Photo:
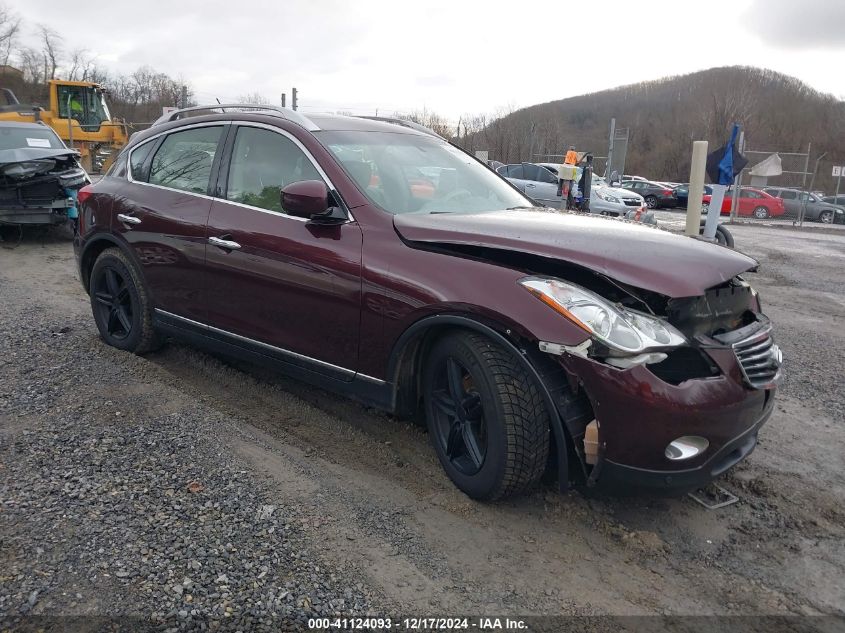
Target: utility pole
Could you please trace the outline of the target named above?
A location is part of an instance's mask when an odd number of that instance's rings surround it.
[[[807,153],[805,157],[805,161],[804,172],[802,178],[802,192],[806,191],[806,178],[809,166],[809,162],[811,150],[811,143],[808,143],[808,148]],[[797,221],[799,226],[803,226],[803,219],[806,200],[805,200],[801,207]],[[793,227],[796,223],[794,220]]]
[[[182,84],[181,89],[181,106],[182,108],[186,108],[188,99],[187,92],[187,86]]]
[[[802,191],[802,204],[800,212],[800,226],[803,226],[803,222],[806,212],[806,208],[809,198],[809,191]],[[820,155],[816,160],[814,170],[811,178],[809,190],[813,190],[815,179],[820,161],[826,156],[827,152]]]
[[[615,118],[611,118],[610,125],[609,145],[604,176],[610,184],[613,161],[613,155],[615,132],[616,123]]]
[[[297,102],[297,88],[293,87],[295,88],[292,88],[292,108],[294,111],[297,110],[298,103]]]
[[[281,93],[281,107],[286,107],[286,95],[285,93]]]

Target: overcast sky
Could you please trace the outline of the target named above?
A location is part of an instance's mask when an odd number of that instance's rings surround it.
[[[277,0],[220,1],[216,0],[158,0],[61,3],[54,0],[5,0],[6,6],[24,19],[24,38],[34,40],[36,24],[44,24],[63,34],[66,50],[84,46],[97,55],[99,64],[113,71],[130,72],[142,64],[187,80],[200,103],[235,100],[243,94],[259,92],[278,104],[279,94],[297,86],[302,110],[350,110],[356,113],[406,112],[426,107],[455,121],[463,113],[491,112],[505,105],[525,106],[649,79],[732,64],[761,66],[796,76],[818,89],[845,98],[845,0],[638,0],[539,0]]]

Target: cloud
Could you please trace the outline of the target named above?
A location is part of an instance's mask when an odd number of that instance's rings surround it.
[[[742,17],[743,24],[766,43],[777,48],[798,49],[845,49],[845,2],[841,0],[754,0]]]
[[[189,84],[200,102],[226,101],[257,92],[276,102],[296,85],[302,109],[350,110],[360,114],[407,112],[426,108],[456,121],[464,113],[492,112],[506,104],[525,106],[660,77],[733,64],[763,66],[801,78],[822,91],[842,92],[839,76],[830,69],[845,67],[845,0],[711,0],[704,18],[697,3],[672,0],[606,0],[599,11],[559,0],[417,0],[413,3],[390,0],[256,0],[238,3],[225,0],[146,0],[142,3],[118,1],[96,15],[96,37],[91,37],[90,11],[55,11],[52,1],[0,0],[24,19],[24,44],[39,47],[34,25],[42,22],[62,33],[66,51],[87,46],[110,72],[130,73],[144,64]],[[666,25],[653,37],[646,25]],[[696,28],[696,37],[690,37],[689,24]],[[714,33],[722,41],[711,47]]]

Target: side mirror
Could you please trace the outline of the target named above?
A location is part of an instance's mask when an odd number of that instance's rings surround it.
[[[310,219],[314,216],[320,216],[329,213],[328,194],[327,186],[322,182],[317,180],[308,180],[291,183],[280,190],[280,201],[283,211],[290,215]]]

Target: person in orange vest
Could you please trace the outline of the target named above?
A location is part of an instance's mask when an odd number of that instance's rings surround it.
[[[574,171],[574,167],[578,161],[577,155],[574,145],[570,145],[559,173],[557,195],[562,197],[566,197],[566,201],[565,208],[568,209],[572,207],[571,187],[574,179],[572,174]]]

